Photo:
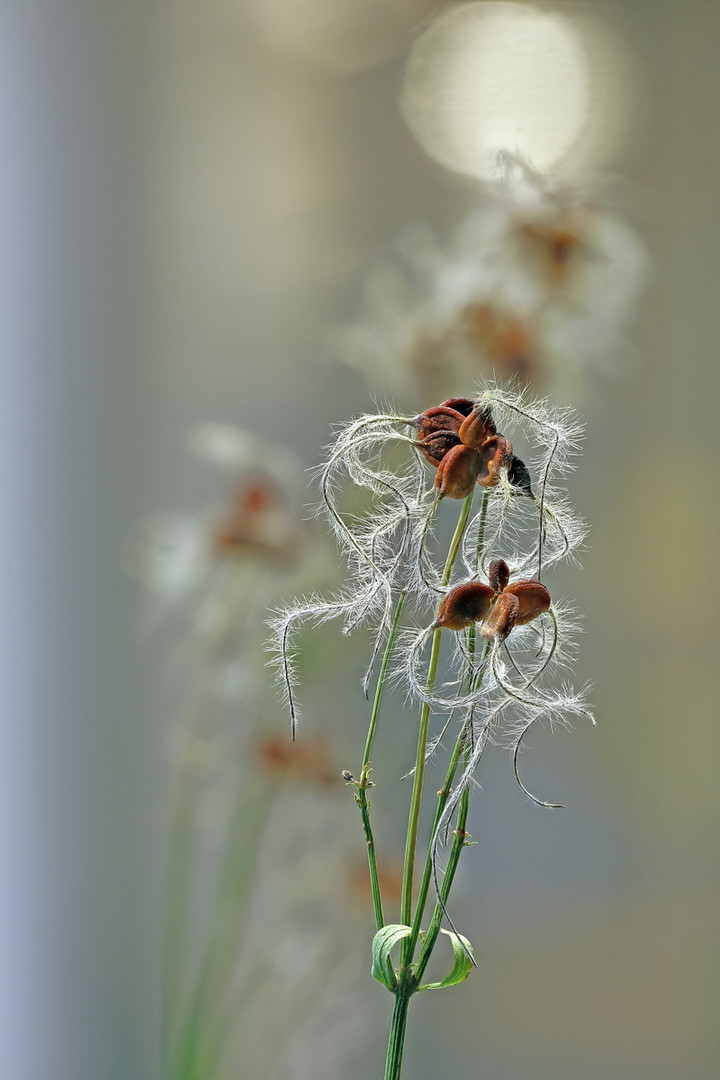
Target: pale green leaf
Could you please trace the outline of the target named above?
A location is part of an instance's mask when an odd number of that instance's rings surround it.
[[[392,961],[391,953],[394,947],[411,934],[411,927],[400,924],[388,924],[380,929],[376,934],[372,943],[372,976],[393,992],[397,989],[397,977]]]
[[[454,956],[454,965],[449,974],[442,981],[421,985],[418,990],[437,989],[448,987],[464,981],[468,976],[473,966],[472,955],[472,946],[468,939],[445,929],[441,929],[441,932],[450,938]]]

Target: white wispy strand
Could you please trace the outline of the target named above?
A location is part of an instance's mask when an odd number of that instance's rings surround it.
[[[438,711],[466,710],[479,703],[485,696],[488,688],[479,686],[467,693],[443,694],[442,690],[458,685],[459,680],[441,683],[439,688],[430,688],[426,680],[420,673],[423,666],[427,646],[435,631],[435,625],[432,624],[419,632],[410,632],[398,637],[398,652],[404,659],[402,666],[396,669],[395,676],[404,686],[409,699],[427,704]],[[453,633],[453,646],[457,648],[458,642]]]
[[[489,743],[489,733],[493,723],[509,703],[505,702],[486,715],[483,720],[474,724],[472,729],[473,746],[463,773],[450,794],[439,820],[432,843],[433,863],[435,869],[439,846],[447,842],[451,823],[457,811],[462,795],[469,785],[475,782],[475,775],[480,761]]]
[[[420,550],[427,523],[426,470],[417,452],[408,453],[403,467],[391,471],[382,461],[388,447],[397,443],[415,451],[416,440],[404,432],[412,429],[412,418],[388,413],[359,417],[338,429],[326,461],[317,471],[321,493],[319,512],[325,514],[347,564],[346,584],[338,596],[328,599],[314,595],[276,614],[270,623],[273,634],[270,646],[289,713],[294,738],[300,714],[294,690],[297,680],[294,661],[293,632],[302,622],[322,623],[332,619],[344,620],[343,631],[348,634],[361,625],[375,624],[375,635],[371,659],[363,683],[366,695],[375,661],[391,625],[395,598],[410,577],[416,580],[423,557]],[[368,492],[373,504],[359,517],[342,511],[339,500],[348,479],[355,487]]]
[[[340,429],[328,461],[319,470],[323,506],[339,545],[346,555],[351,573],[357,583],[367,585],[366,601],[357,604],[353,617],[346,625],[346,632],[350,632],[368,618],[377,597],[381,597],[382,613],[372,654],[363,684],[366,695],[377,655],[391,624],[393,607],[393,581],[407,554],[413,531],[413,518],[417,515],[418,463],[415,455],[408,455],[408,466],[402,471],[393,472],[381,466],[380,456],[389,443],[398,442],[415,446],[415,440],[395,430],[393,424],[411,425],[408,417],[381,415],[361,418]],[[357,486],[370,492],[375,498],[375,505],[365,524],[355,522],[352,529],[346,522],[337,504],[336,491],[340,487],[343,472]]]
[[[511,548],[507,560],[513,571],[526,573],[533,570],[538,577],[544,568],[565,558],[573,558],[586,534],[586,526],[572,508],[564,492],[556,488],[556,481],[574,470],[583,435],[583,427],[572,409],[555,406],[546,399],[532,399],[527,390],[491,384],[477,399],[477,405],[490,407],[498,429],[513,435],[518,427],[531,446],[532,456],[527,461],[534,492],[532,498],[517,495],[506,480],[500,486],[500,503],[490,507],[490,520],[486,531],[487,543],[485,549],[491,557],[497,557],[497,548],[520,540],[528,525],[510,504],[515,502],[533,505],[536,513],[535,526],[538,539],[533,550],[522,555],[517,547]]]
[[[295,661],[297,652],[294,640],[294,634],[297,624],[309,622],[319,625],[332,619],[341,617],[353,609],[357,600],[354,594],[344,600],[340,598],[334,601],[329,601],[319,596],[313,595],[299,601],[291,607],[275,612],[268,622],[271,629],[271,636],[268,647],[271,654],[270,665],[276,669],[284,701],[290,713],[292,738],[295,739],[298,724],[301,714],[294,691],[298,681]]]
[[[441,903],[439,879],[439,847],[448,842],[450,829],[463,793],[474,783],[477,768],[488,745],[494,741],[505,741],[497,736],[496,730],[499,726],[511,740],[513,768],[516,781],[527,798],[543,808],[562,808],[562,804],[549,802],[531,793],[520,778],[518,762],[519,751],[526,734],[541,719],[547,721],[550,727],[559,723],[568,726],[574,716],[596,723],[586,701],[587,690],[578,691],[566,685],[550,690],[538,690],[533,684],[555,658],[557,651],[554,643],[540,669],[531,672],[519,686],[514,684],[500,655],[504,643],[494,641],[489,669],[484,672],[482,701],[475,701],[465,722],[468,732],[472,731],[473,745],[462,774],[451,792],[437,826],[431,847],[433,881],[437,900]],[[565,613],[552,610],[551,621],[557,630]],[[475,718],[478,709],[482,714],[480,721]],[[508,711],[513,715],[509,722],[505,718]]]
[[[424,621],[450,587],[442,586],[441,571],[432,554],[438,498],[427,483],[432,474],[417,449],[413,419],[388,411],[358,418],[339,428],[324,464],[318,470],[322,499],[320,511],[326,515],[348,566],[344,586],[334,598],[307,597],[273,618],[275,663],[290,713],[294,737],[299,717],[293,636],[300,624],[339,619],[345,633],[370,625],[374,635],[371,659],[363,684],[367,694],[375,660],[389,632],[398,595],[407,589],[408,610]],[[427,679],[428,651],[437,623],[398,631],[390,679],[402,687],[409,701],[425,704],[449,717],[459,711],[473,732],[473,762],[487,742],[501,742],[516,751],[520,738],[541,717],[551,724],[589,715],[584,697],[567,688],[548,689],[546,684],[553,671],[569,666],[577,624],[570,607],[553,603],[551,610],[528,625],[514,628],[506,642],[497,643],[481,658],[468,650],[465,634],[448,631],[450,650],[444,661],[450,677],[430,688]],[[518,431],[530,448],[529,469],[534,495],[524,494],[503,474],[497,486],[482,493],[482,504],[472,517],[463,538],[459,564],[470,582],[486,578],[490,560],[503,557],[510,567],[511,579],[540,575],[543,569],[565,558],[573,558],[586,532],[556,480],[572,469],[582,430],[571,411],[534,400],[512,387],[492,385],[477,398],[477,406],[491,408],[498,429],[514,441]],[[367,494],[364,507],[347,510],[347,483]],[[398,447],[409,450],[399,467],[391,467],[391,450]],[[427,751],[434,752],[448,724]],[[467,768],[457,790],[471,780]]]

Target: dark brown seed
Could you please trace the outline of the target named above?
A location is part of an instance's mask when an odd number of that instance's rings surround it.
[[[437,626],[452,630],[460,630],[482,620],[489,611],[494,599],[494,594],[491,588],[483,583],[477,582],[471,582],[457,586],[449,591],[443,600],[438,611]]]
[[[500,594],[497,598],[490,612],[483,622],[481,629],[482,635],[487,638],[504,640],[516,624],[520,604],[517,596],[508,591]]]
[[[490,585],[495,593],[499,593],[503,591],[509,583],[510,573],[507,563],[501,559],[491,561],[488,571],[488,576]]]
[[[418,436],[421,440],[434,433],[441,430],[447,430],[458,433],[465,417],[459,412],[452,408],[444,406],[435,406],[418,415],[412,421],[418,432]]]
[[[532,496],[532,491],[530,474],[524,462],[518,457],[513,455],[509,468],[508,475],[508,479],[511,485],[519,490],[523,495]]]
[[[441,403],[441,406],[452,409],[460,413],[463,417],[467,417],[472,411],[475,406],[474,400],[463,398],[456,398],[452,399],[449,399]]]
[[[478,471],[478,482],[481,486],[488,487],[496,486],[499,480],[500,473],[503,468],[508,468],[512,460],[512,446],[510,441],[499,435],[487,440],[478,452],[481,458],[480,467]]]
[[[445,456],[453,447],[461,445],[459,437],[455,432],[447,430],[433,432],[418,443],[419,449],[430,464],[437,467]]]
[[[516,622],[519,626],[525,624],[547,611],[551,604],[551,597],[544,585],[534,580],[522,580],[506,587],[506,594],[511,594],[517,597],[519,605]]]
[[[458,499],[464,498],[471,493],[478,478],[478,474],[483,462],[477,451],[469,447],[459,444],[447,452],[438,466],[435,481],[435,486],[441,497],[448,497]]]
[[[491,411],[489,407],[474,407],[472,411],[464,420],[459,430],[460,438],[465,445],[480,449],[485,442],[490,438],[497,435],[497,429],[493,420]]]

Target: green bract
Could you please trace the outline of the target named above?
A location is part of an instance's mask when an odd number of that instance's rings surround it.
[[[411,927],[401,924],[388,924],[376,933],[372,945],[372,976],[392,992],[396,991],[398,984],[398,977],[392,961],[392,950],[404,939],[411,935]],[[416,990],[441,989],[460,983],[466,979],[473,965],[471,943],[464,936],[441,928],[441,932],[450,938],[454,956],[454,964],[448,975],[440,981],[422,985]]]

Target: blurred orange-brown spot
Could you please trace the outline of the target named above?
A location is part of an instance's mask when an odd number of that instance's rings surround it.
[[[339,771],[332,761],[327,742],[321,737],[307,738],[293,742],[286,733],[267,736],[258,741],[255,748],[258,763],[265,773],[277,779],[284,778],[304,781],[320,785],[327,785],[339,778]]]
[[[532,253],[541,260],[542,267],[555,282],[563,282],[571,270],[577,254],[583,242],[577,229],[559,224],[546,224],[525,221],[518,224],[518,233]]]
[[[520,317],[504,311],[489,303],[470,303],[463,309],[461,317],[462,330],[469,344],[502,374],[527,379],[532,377],[536,361],[536,351],[532,329],[528,322]]]
[[[401,857],[378,860],[378,872],[383,903],[390,906],[399,904],[402,893],[403,861]],[[371,902],[371,891],[367,861],[362,862],[358,861],[349,868],[347,879],[348,889],[352,899],[360,908]]]
[[[285,527],[283,521],[282,494],[275,483],[266,477],[258,477],[239,487],[214,524],[210,537],[211,547],[220,556],[255,556],[273,563],[292,563],[295,553],[297,530],[289,516]]]

